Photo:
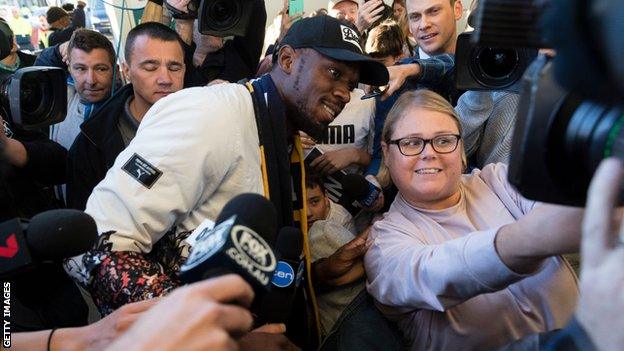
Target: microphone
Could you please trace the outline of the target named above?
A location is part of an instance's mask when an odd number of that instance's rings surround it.
[[[217,225],[234,215],[238,215],[238,223],[246,226],[261,234],[264,239],[271,245],[275,245],[275,235],[277,232],[277,212],[274,205],[264,197],[258,194],[252,193],[244,193],[236,196],[225,204],[215,222]]]
[[[382,190],[376,185],[369,181],[364,176],[354,173],[345,175],[341,181],[342,186],[345,194],[351,198],[357,201],[365,207],[370,207],[378,197]]]
[[[98,236],[96,224],[92,217],[81,211],[69,209],[58,209],[44,212],[34,216],[30,221],[22,219],[13,219],[0,223],[0,278],[13,277],[33,269],[37,264],[52,261],[57,261],[80,254],[90,249],[96,241]]]
[[[198,235],[187,260],[180,268],[179,276],[185,283],[191,283],[212,277],[230,273],[238,274],[251,285],[257,296],[262,295],[269,289],[272,276],[277,264],[277,260],[271,246],[268,242],[272,242],[276,231],[276,210],[270,201],[258,194],[246,193],[232,198],[224,207],[217,220],[215,227],[211,229],[205,229]]]
[[[302,259],[303,241],[303,236],[300,229],[293,227],[283,227],[277,237],[276,250],[281,257],[277,264],[277,267],[273,275],[271,291],[266,294],[262,301],[258,316],[261,324],[268,323],[286,323],[289,319],[296,294],[303,275],[304,263]]]

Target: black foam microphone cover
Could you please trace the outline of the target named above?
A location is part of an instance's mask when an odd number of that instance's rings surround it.
[[[276,210],[271,202],[259,194],[245,193],[232,198],[223,208],[216,221],[215,227],[198,235],[187,260],[180,268],[180,278],[187,283],[191,283],[204,279],[230,273],[238,274],[250,284],[256,293],[256,299],[270,289],[271,279],[277,263],[272,244],[274,240],[276,231]]]
[[[277,212],[273,204],[267,199],[261,195],[253,193],[243,193],[232,198],[222,209],[215,222],[217,225],[235,214],[237,217],[237,223],[244,225],[261,234],[266,242],[271,245],[275,245],[275,234],[277,231]]]
[[[277,237],[276,251],[280,258],[272,278],[271,291],[266,294],[261,302],[257,321],[261,323],[285,323],[289,321],[298,287],[303,274],[303,263],[301,256],[303,245],[303,236],[300,229],[293,227],[282,227]]]
[[[362,176],[358,174],[352,173],[347,175],[343,177],[341,184],[344,190],[345,194],[354,199],[359,200],[364,198],[368,195],[369,191],[369,182]]]
[[[34,255],[40,259],[45,260],[58,260],[74,256],[85,252],[92,248],[98,237],[97,227],[95,222],[92,217],[82,211],[70,209],[58,209],[47,211],[34,216],[29,222],[26,236],[28,244]]]
[[[302,252],[303,246],[303,236],[300,229],[293,227],[285,227],[281,228],[276,240],[275,250],[279,255],[281,259],[296,260],[300,258]]]

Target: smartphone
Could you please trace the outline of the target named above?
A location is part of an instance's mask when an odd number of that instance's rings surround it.
[[[304,0],[289,0],[289,16],[293,16],[297,14],[303,14],[304,10]]]

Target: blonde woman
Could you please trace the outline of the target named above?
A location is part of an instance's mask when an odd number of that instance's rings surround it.
[[[578,251],[582,211],[575,209],[537,204],[520,196],[508,183],[506,165],[491,164],[467,174],[462,174],[466,164],[461,136],[462,132],[457,114],[446,100],[433,92],[422,90],[407,92],[399,98],[389,114],[382,133],[383,165],[381,180],[395,184],[399,192],[385,217],[373,226],[369,241],[370,247],[365,258],[368,291],[375,297],[385,315],[398,322],[399,328],[410,341],[414,350],[483,350],[506,344],[525,335],[563,327],[573,313],[578,296],[577,279],[568,263],[557,255]]]

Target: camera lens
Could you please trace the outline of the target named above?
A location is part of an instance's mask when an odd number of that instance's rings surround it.
[[[215,30],[219,30],[224,31],[236,26],[240,18],[242,10],[239,2],[236,1],[218,0],[211,3],[210,4],[207,12],[209,25]]]
[[[570,159],[576,159],[583,163],[584,167],[588,170],[588,176],[592,176],[593,172],[603,158],[614,156],[624,160],[624,109],[620,106],[612,106],[600,104],[589,101],[582,101],[573,112],[565,112],[571,114],[565,135],[566,135],[566,146]]]
[[[478,55],[478,59],[483,73],[488,77],[494,79],[507,79],[514,71],[518,64],[518,55],[515,50],[507,49],[500,49],[488,48],[487,47],[481,49]]]
[[[471,74],[477,82],[493,89],[497,89],[505,87],[516,81],[520,77],[523,72],[519,69],[520,63],[520,57],[518,51],[513,49],[506,49],[486,47],[477,47],[472,51],[469,67]]]
[[[54,95],[52,82],[49,76],[45,74],[34,74],[23,76],[21,81],[20,102],[21,112],[24,122],[30,125],[38,124],[47,119],[53,104],[52,100]]]

